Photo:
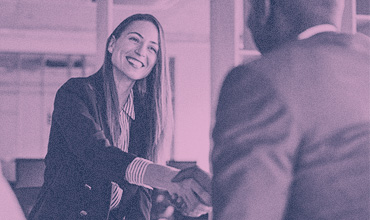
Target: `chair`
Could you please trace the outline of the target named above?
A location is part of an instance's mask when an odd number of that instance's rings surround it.
[[[26,217],[28,216],[36,201],[39,192],[44,181],[44,175],[45,165],[43,159],[37,159],[19,158],[15,160],[16,180],[13,186],[14,193],[15,193]]]

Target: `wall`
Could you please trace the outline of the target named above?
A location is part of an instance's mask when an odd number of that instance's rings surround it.
[[[96,53],[95,28],[96,8],[96,4],[88,0],[66,0],[62,1],[58,0],[0,0],[0,51],[17,52],[47,53],[70,54],[92,54]]]

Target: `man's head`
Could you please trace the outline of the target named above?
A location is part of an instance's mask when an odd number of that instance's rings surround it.
[[[341,21],[344,5],[344,0],[250,0],[251,8],[248,20],[248,25],[251,30],[254,40],[261,53],[265,53],[268,52],[282,44],[297,38],[298,34],[310,27],[321,24],[333,24],[339,29],[341,25]]]

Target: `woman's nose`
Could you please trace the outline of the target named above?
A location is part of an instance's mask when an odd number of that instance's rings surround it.
[[[143,44],[141,44],[136,48],[135,53],[138,55],[144,57],[146,56],[145,45]]]

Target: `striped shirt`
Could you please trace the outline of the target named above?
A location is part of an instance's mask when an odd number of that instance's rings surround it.
[[[118,141],[118,148],[125,152],[128,152],[129,143],[130,127],[131,121],[135,119],[135,113],[133,101],[133,91],[131,90],[127,101],[124,105],[120,112],[120,116],[119,121],[120,122],[121,134]],[[148,160],[141,158],[137,157],[132,161],[126,169],[125,178],[129,183],[137,185],[146,187],[147,188],[152,189],[152,187],[148,186],[143,183],[143,179],[147,166],[152,162]],[[112,182],[111,210],[117,207],[122,196],[123,190],[114,182]]]

